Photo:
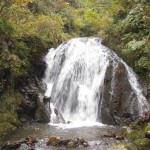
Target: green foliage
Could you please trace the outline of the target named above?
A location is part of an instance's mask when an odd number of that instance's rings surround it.
[[[17,116],[16,111],[17,108],[20,104],[22,99],[23,99],[22,95],[19,92],[11,90],[6,92],[5,91],[5,95],[4,93],[3,95],[0,99],[0,138],[5,135],[9,132],[15,129],[17,128],[15,127],[18,127],[20,123]]]
[[[139,125],[139,124],[135,122],[136,123],[131,124],[130,127],[130,131],[128,131],[129,129],[125,131],[125,134],[124,134],[129,141],[127,145],[126,143],[126,148],[129,150],[141,150],[141,149],[145,150],[149,150],[150,143],[150,139],[146,138],[145,137],[145,133],[148,131],[150,131],[150,126],[148,122],[146,122],[141,125]]]
[[[141,139],[139,139],[135,140],[134,144],[137,146],[139,150],[142,149],[148,150],[148,149],[150,145],[150,140],[145,138]]]
[[[14,0],[6,1],[2,0],[0,4],[1,11],[0,12],[0,32],[6,36],[0,36],[0,39],[2,39],[0,55],[0,64],[1,70],[9,72],[9,76],[13,80],[23,75],[28,72],[33,64],[34,60],[34,56],[39,60],[39,55],[45,53],[49,46],[53,45],[54,46],[61,42],[73,37],[80,36],[99,36],[104,35],[104,30],[111,24],[113,20],[112,16],[119,11],[121,7],[120,3],[112,0],[104,2],[97,0],[83,0],[85,1],[77,0],[72,1],[62,0],[55,0],[57,1],[49,0],[42,1],[38,0]],[[29,36],[31,40],[35,37],[40,40],[37,42],[45,46],[39,50],[37,47],[30,43],[23,39],[27,39]],[[37,45],[34,41],[33,44]]]
[[[21,104],[21,102],[23,99],[22,95],[18,92],[17,91],[9,90],[5,92],[2,96],[0,100],[0,105],[1,103],[0,108],[2,109],[0,109],[1,111],[0,112],[2,113],[6,111],[11,112],[15,112],[17,107]]]
[[[143,48],[144,44],[145,44],[145,40],[140,41],[136,41],[135,38],[133,41],[129,41],[126,45],[127,46],[125,50],[128,50],[130,52],[138,50],[142,48]]]
[[[10,24],[5,20],[0,18],[0,32],[2,32],[6,34],[7,35],[12,35],[10,34],[14,31],[13,30]]]
[[[150,17],[149,12],[148,12],[150,8],[149,1],[135,0],[136,1],[132,0],[133,1],[123,1],[122,4],[123,8],[123,12],[118,12],[122,14],[118,14],[118,18],[116,17],[114,22],[107,30],[107,36],[105,39],[105,41],[109,47],[113,48],[118,53],[126,60],[143,79],[147,85],[147,86],[150,90],[150,44],[149,46],[150,40]],[[123,14],[123,16],[120,15]]]
[[[14,77],[16,77],[22,75],[24,72],[23,67],[24,63],[23,65],[24,62],[20,60],[20,59],[17,55],[13,54],[10,54],[10,53],[6,51],[6,52],[1,53],[0,56],[0,68],[2,68],[6,70],[9,70],[11,72],[11,76]]]

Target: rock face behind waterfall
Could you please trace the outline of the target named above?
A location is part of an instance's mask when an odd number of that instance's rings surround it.
[[[137,78],[135,74],[129,66],[111,50],[101,44],[101,40],[98,38],[76,38],[78,39],[73,39],[66,43],[61,44],[57,49],[51,49],[45,58],[47,65],[44,81],[47,86],[47,89],[45,93],[46,96],[51,97],[51,101],[53,104],[62,115],[66,121],[77,122],[101,122],[105,124],[120,124],[124,122],[124,120],[129,121],[135,120],[145,112],[149,111],[149,105],[145,97],[145,93],[139,83]]]
[[[138,116],[139,114],[138,101],[136,95],[133,91],[127,76],[127,71],[125,67],[122,63],[118,62],[116,68],[114,68],[110,65],[106,72],[104,80],[104,89],[102,95],[102,106],[100,106],[101,108],[101,118],[103,123],[111,124],[112,122],[116,123],[120,123],[120,121],[128,121],[125,119],[130,119],[131,121],[135,120]]]

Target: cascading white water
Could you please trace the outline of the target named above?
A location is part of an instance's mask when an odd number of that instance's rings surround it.
[[[88,123],[92,124],[102,120],[100,118],[98,121],[98,114],[100,113],[99,109],[101,109],[102,102],[101,97],[101,93],[103,93],[104,87],[104,82],[106,71],[110,63],[112,63],[114,67],[120,62],[124,65],[128,73],[128,79],[134,92],[137,96],[139,109],[139,114],[141,114],[149,109],[147,101],[143,94],[142,90],[136,78],[136,76],[130,67],[127,66],[125,62],[121,59],[112,51],[106,47],[101,44],[101,40],[98,38],[77,38],[69,41],[69,42],[61,44],[58,48],[55,49],[51,48],[45,58],[45,63],[46,61],[47,67],[44,80],[43,81],[47,86],[46,92],[44,96],[51,97],[51,102],[58,110],[63,116],[65,120],[81,124],[83,123]],[[52,120],[54,120],[54,113],[52,113]]]

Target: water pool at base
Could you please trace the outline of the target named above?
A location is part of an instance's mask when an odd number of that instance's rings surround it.
[[[69,139],[82,138],[87,141],[88,141],[89,145],[89,147],[83,148],[84,147],[72,148],[75,150],[85,149],[86,150],[105,150],[110,149],[111,145],[115,143],[116,143],[116,139],[110,138],[104,138],[104,135],[110,135],[110,136],[114,134],[120,134],[122,129],[118,127],[108,126],[95,126],[89,127],[69,128],[62,128],[59,126],[54,126],[46,124],[26,124],[26,125],[16,131],[12,134],[6,137],[5,141],[14,141],[18,140],[23,139],[29,136],[32,136],[37,138],[39,142],[35,145],[35,150],[64,150],[68,148],[60,147],[56,147],[46,146],[46,143],[49,137],[54,136],[58,136],[63,138],[64,139]],[[25,149],[21,149],[21,148],[17,150],[27,150]]]

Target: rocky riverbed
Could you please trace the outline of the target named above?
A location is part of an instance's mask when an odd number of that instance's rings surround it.
[[[37,150],[59,150],[72,149],[81,150],[79,149],[91,150],[95,149],[96,150],[102,150],[113,149],[118,145],[124,147],[124,146],[120,144],[120,143],[125,141],[124,137],[121,136],[121,129],[116,127],[110,126],[98,126],[91,127],[69,128],[61,128],[57,126],[52,126],[45,124],[28,124],[16,131],[12,134],[6,138],[4,140],[3,144],[1,144],[1,149],[4,150],[10,150],[14,149],[21,150],[26,150],[30,149]]]

